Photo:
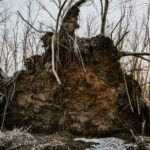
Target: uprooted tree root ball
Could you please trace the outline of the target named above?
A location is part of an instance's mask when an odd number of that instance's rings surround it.
[[[84,68],[80,63],[80,61],[74,61],[73,64],[67,64],[58,70],[58,72],[63,83],[63,84],[59,86],[53,74],[50,70],[44,69],[34,69],[34,72],[27,71],[21,71],[15,80],[15,92],[12,101],[9,102],[8,114],[6,114],[6,120],[5,125],[9,128],[25,126],[31,126],[32,132],[43,132],[52,133],[56,131],[60,131],[65,130],[75,134],[86,135],[105,135],[122,131],[128,132],[128,129],[132,129],[136,132],[140,132],[143,120],[146,116],[144,104],[142,104],[141,90],[138,84],[131,76],[125,75],[126,83],[132,107],[134,112],[132,112],[129,102],[123,74],[117,56],[117,49],[113,46],[113,42],[108,38],[98,36],[90,39],[79,39],[79,44],[84,65]],[[138,100],[141,101],[140,108],[140,114],[138,114],[136,96],[138,96]],[[13,86],[13,81],[12,84],[7,86]],[[40,65],[35,65],[36,68]]]
[[[4,127],[8,129],[25,126],[30,128],[33,133],[52,133],[60,131],[67,131],[73,134],[79,135],[98,136],[102,136],[111,135],[118,132],[129,132],[129,128],[135,132],[140,133],[142,129],[142,124],[145,119],[146,121],[146,131],[148,128],[148,114],[147,109],[142,100],[141,89],[138,83],[129,75],[124,75],[119,62],[119,53],[112,40],[106,37],[100,35],[90,38],[83,38],[75,37],[74,31],[78,27],[77,20],[79,13],[79,8],[82,3],[87,2],[83,0],[72,6],[64,18],[59,32],[57,36],[60,41],[55,42],[55,51],[57,55],[54,59],[57,67],[57,72],[62,82],[61,86],[58,84],[52,70],[51,61],[52,57],[51,48],[53,33],[49,32],[42,37],[43,45],[45,48],[45,52],[40,56],[33,56],[25,61],[26,70],[23,70],[14,74],[9,83],[5,82],[1,82],[0,89],[1,93],[4,93],[3,103],[0,104],[0,111],[3,112],[6,103],[8,104],[7,111],[5,114],[5,118]],[[7,89],[4,89],[4,84]],[[4,116],[1,116],[2,121]]]

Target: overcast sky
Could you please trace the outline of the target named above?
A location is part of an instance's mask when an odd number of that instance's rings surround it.
[[[79,20],[81,23],[81,30],[84,32],[87,19],[89,16],[94,17],[98,18],[97,19],[95,22],[95,24],[99,25],[100,23],[100,0],[93,0],[95,4],[96,5],[89,6],[88,3],[83,6],[82,6]],[[26,1],[28,0],[3,0],[3,5],[5,5],[5,7],[11,7],[12,14],[15,14],[17,10],[21,12],[25,17],[26,13]],[[112,1],[109,8],[109,15],[108,13],[109,20],[110,25],[111,23],[112,22],[117,22],[120,18],[120,8],[122,5],[121,0],[110,0]],[[140,22],[141,19],[143,14],[146,10],[148,3],[150,3],[150,0],[124,0],[124,2],[129,1],[134,4],[134,11]],[[38,16],[37,23],[38,21],[48,24],[46,25],[50,25],[52,22],[48,14],[41,10]],[[53,5],[52,6],[52,2],[49,1],[51,0],[41,0],[41,1],[54,16],[56,16],[58,11],[57,12],[57,8]],[[32,11],[33,11],[32,15],[33,14],[37,12],[38,4],[33,0]],[[13,18],[12,20],[14,20]]]
[[[120,9],[123,5],[124,4],[120,1],[127,2],[131,2],[133,5],[134,13],[131,24],[135,25],[135,20],[138,20],[139,25],[142,21],[143,13],[146,16],[147,7],[150,2],[150,0],[110,0],[111,2],[110,7],[109,5],[108,20],[109,21],[107,25],[111,26],[113,22],[114,26],[118,21],[120,18],[120,13],[122,9]],[[81,8],[79,20],[80,25],[80,29],[77,32],[78,36],[86,36],[87,31],[86,28],[86,24],[87,20],[89,21],[88,17],[91,17],[96,18],[93,22],[93,29],[98,28],[99,30],[95,33],[99,35],[100,29],[100,0],[93,0],[95,4],[89,6],[89,3],[84,4]],[[7,26],[8,30],[10,31],[9,36],[13,35],[12,34],[12,28],[14,27],[16,20],[16,12],[18,11],[23,15],[25,19],[29,19],[27,17],[27,12],[26,1],[29,1],[27,0],[3,0],[0,4],[0,12],[6,8],[9,8],[9,14],[11,10],[11,16],[8,21]],[[45,11],[41,10],[39,11],[38,17],[35,24],[34,23],[34,27],[38,28],[40,22],[48,26],[54,25],[54,23],[50,17]],[[58,11],[56,7],[57,6],[52,5],[52,4],[51,0],[41,0],[41,1],[56,18]],[[32,15],[31,13],[32,20],[37,12],[38,6],[38,4],[34,1],[36,0],[30,0],[33,2],[32,7]],[[19,21],[23,23],[24,24],[19,24],[19,32],[20,30],[19,42],[22,43],[23,36],[21,35],[26,24],[22,21]],[[5,24],[3,25],[1,24],[0,32],[3,32],[6,25]],[[41,34],[37,34],[37,39],[39,42],[42,35]],[[131,31],[137,30],[137,27],[136,29],[134,25]],[[20,43],[20,52],[22,52],[22,46]],[[18,58],[18,63],[20,63],[22,57],[21,56],[19,60]],[[129,10],[131,6],[127,5],[127,10]],[[50,29],[46,29],[43,31],[50,31]],[[8,38],[12,40],[11,37]]]

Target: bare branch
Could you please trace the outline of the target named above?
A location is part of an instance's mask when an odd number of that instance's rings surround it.
[[[124,19],[125,15],[123,15],[115,26],[112,31],[110,35],[111,39],[112,38],[112,34],[113,34],[115,30],[122,21]]]
[[[136,52],[137,53],[131,52],[127,52],[123,51],[119,53],[120,57],[129,56],[141,56],[145,55],[146,56],[150,56],[150,53],[144,52],[142,53],[138,52],[140,53]]]
[[[59,24],[60,16],[63,9],[68,0],[65,0],[61,7],[60,8],[56,21],[56,32],[57,34]]]
[[[146,53],[146,52],[141,53],[127,52],[120,52],[119,54],[119,58],[127,56],[133,56],[138,57],[148,62],[150,62],[150,60],[142,56],[150,56],[150,53]]]
[[[44,31],[40,31],[37,29],[25,19],[19,11],[17,11],[18,14],[25,23],[26,23],[33,29],[39,33],[46,33]]]
[[[117,44],[116,42],[115,47],[116,47],[123,41],[125,37],[129,32],[124,32],[124,33],[120,39],[118,39]]]

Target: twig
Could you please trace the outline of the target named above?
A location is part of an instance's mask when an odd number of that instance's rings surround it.
[[[133,56],[138,57],[148,62],[150,62],[150,60],[142,56],[150,56],[150,53],[145,52],[141,53],[125,52],[120,52],[119,54],[119,58],[129,56]]]
[[[59,22],[62,11],[65,5],[68,0],[65,0],[61,7],[60,8],[57,18],[56,23],[56,32],[57,34]]]
[[[55,17],[51,14],[49,10],[38,0],[35,1],[45,10],[54,21],[56,21]]]
[[[130,131],[139,149],[144,150],[145,150],[145,142],[143,136],[138,136],[137,138],[134,134],[133,130],[131,129]]]
[[[126,15],[123,15],[115,26],[112,31],[110,35],[112,37],[113,32],[114,32],[117,27],[122,21],[125,16]]]
[[[21,144],[23,145],[19,145],[12,147],[8,148],[7,150],[14,150],[22,148],[20,149],[22,149],[26,146],[30,146],[32,144]]]
[[[8,78],[8,82],[10,82],[5,84],[9,84],[5,86],[7,86],[11,84],[13,81],[13,90],[10,96],[8,95],[3,95],[6,97],[6,101],[4,109],[3,117],[0,131],[2,131],[3,130],[6,118],[6,115],[8,107],[9,101],[12,101],[13,97],[15,93],[16,82],[15,84],[15,82],[16,78],[14,78],[10,80]]]
[[[150,82],[146,82],[148,83],[140,84],[140,86],[146,86],[144,85],[150,84]]]
[[[0,130],[2,133],[2,129],[3,130],[6,117],[6,114],[8,106],[8,101],[10,100],[6,99],[6,103],[4,109],[3,117],[1,126],[1,130]]]
[[[124,33],[120,39],[119,39],[115,45],[116,48],[118,45],[119,45],[122,40],[123,42],[123,40],[125,37],[129,32],[125,31],[127,32],[124,32]]]
[[[130,107],[132,112],[134,112],[134,110],[132,106],[131,100],[128,89],[126,78],[124,73],[123,72],[124,82],[125,86],[127,95],[129,102]]]
[[[138,57],[148,62],[150,62],[150,60],[141,56],[136,56],[134,57]]]
[[[144,52],[140,53],[142,52],[135,52],[137,53],[131,52],[129,52],[123,51],[119,53],[120,58],[121,57],[128,56],[141,56],[145,55],[146,56],[150,56],[150,53]]]
[[[1,101],[2,99],[3,101],[4,94],[0,92],[0,103]]]
[[[46,33],[44,31],[40,31],[37,29],[25,19],[19,11],[17,11],[18,14],[25,23],[26,23],[32,28],[39,33]]]

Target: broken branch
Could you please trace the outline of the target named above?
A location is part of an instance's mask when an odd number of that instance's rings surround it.
[[[148,62],[150,62],[150,60],[142,56],[150,56],[150,53],[145,53],[147,52],[143,53],[139,53],[127,52],[120,52],[119,54],[119,58],[127,56],[131,56],[138,57]]]

